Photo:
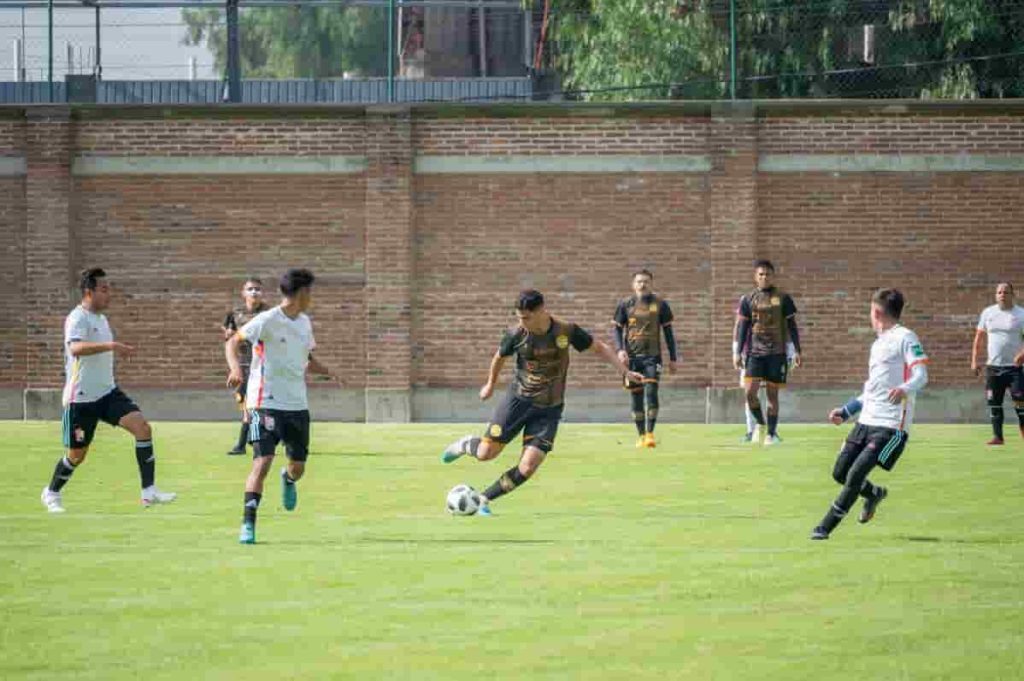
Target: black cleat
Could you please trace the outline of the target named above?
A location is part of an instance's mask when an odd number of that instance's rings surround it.
[[[811,534],[810,539],[815,540],[827,540],[829,537],[829,532],[819,525],[818,527],[815,527]]]
[[[879,486],[877,495],[865,500],[862,511],[859,516],[858,521],[863,524],[868,522],[873,518],[878,505],[888,496],[887,488]]]
[[[225,454],[229,456],[246,455],[246,449],[241,449],[233,448]]]

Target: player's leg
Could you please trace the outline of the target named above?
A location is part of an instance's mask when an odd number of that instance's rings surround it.
[[[631,413],[638,436],[636,447],[641,448],[645,445],[646,426],[645,401],[644,388],[640,386],[627,388],[630,392],[631,406]]]
[[[1004,409],[1003,404],[1007,383],[1003,374],[995,367],[986,367],[986,395],[990,421],[993,433],[993,438],[987,444],[991,446],[1002,445],[1004,441],[1003,435],[1004,415]]]
[[[746,428],[745,435],[742,441],[745,443],[749,443],[753,441],[754,430],[756,425],[756,422],[745,397],[745,390],[746,386],[745,375],[745,370],[741,369],[739,373],[739,383],[740,387],[744,392],[744,398],[743,402]]]
[[[466,455],[484,462],[497,457],[507,443],[514,439],[524,425],[526,416],[529,412],[530,403],[507,394],[498,404],[483,436],[465,435],[447,446],[440,456],[443,463],[450,463]]]
[[[140,476],[141,488],[141,501],[144,506],[172,502],[176,497],[176,493],[160,491],[155,484],[155,474],[156,458],[152,440],[152,431],[150,425],[136,405],[129,398],[119,391],[114,391],[118,394],[113,396],[102,419],[110,423],[115,423],[132,434],[135,440],[135,454]]]
[[[67,483],[76,470],[85,460],[98,420],[95,403],[67,404],[62,415],[62,443],[65,453],[56,464],[49,484],[42,490],[41,501],[50,513],[61,513],[65,512],[62,502],[61,490]]]
[[[871,504],[868,515],[860,521],[867,522],[872,516],[877,505],[887,494],[886,489],[873,485],[868,479],[868,474],[878,464],[880,453],[889,447],[899,444],[902,435],[898,432],[885,429],[878,429],[886,433],[881,440],[859,424],[856,429],[862,429],[849,439],[838,457],[832,476],[844,486],[821,521],[812,534],[812,539],[826,539],[847,514],[859,496],[864,496],[866,500],[865,505]]]
[[[785,386],[787,378],[787,361],[785,355],[775,355],[766,358],[767,366],[767,374],[765,384],[765,388],[768,405],[767,416],[767,423],[768,431],[766,444],[772,445],[781,442],[777,432],[780,411],[779,402],[779,394],[780,388]]]
[[[489,502],[511,492],[529,480],[540,466],[553,447],[562,412],[562,406],[557,407],[532,409],[524,425],[523,450],[518,464],[507,470],[489,487],[481,495],[481,511],[483,515],[489,515]]]
[[[1018,420],[1019,429],[1022,437],[1024,437],[1024,368],[1017,367],[1013,373],[1010,385],[1010,393]]]
[[[652,360],[644,363],[643,368],[644,382],[643,380],[645,408],[645,446],[651,448],[655,447],[654,431],[659,409],[659,397],[658,393],[660,373],[660,364]]]
[[[285,444],[288,463],[281,471],[282,499],[282,504],[286,511],[294,510],[297,504],[297,493],[296,482],[303,476],[308,453],[310,422],[308,410],[299,412],[287,412],[282,414],[283,440]]]
[[[765,421],[760,400],[758,394],[764,376],[762,358],[754,357],[748,357],[745,372],[745,396],[747,405],[756,424],[753,441],[758,442],[765,432]]]
[[[239,434],[235,444],[227,453],[229,455],[244,455],[246,451],[246,446],[248,442],[249,420],[248,411],[245,406],[247,376],[243,376],[243,380],[234,393],[235,399],[241,414],[241,421]]]
[[[255,529],[259,507],[262,499],[265,479],[272,467],[279,439],[276,420],[273,414],[265,410],[252,410],[250,414],[250,427],[249,440],[253,448],[253,462],[245,486],[243,517],[239,538],[240,543],[249,544],[255,543]]]

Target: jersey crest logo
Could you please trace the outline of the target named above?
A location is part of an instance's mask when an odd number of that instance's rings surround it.
[[[502,427],[498,424],[492,424],[489,429],[489,435],[494,438],[500,437],[502,433]]]
[[[559,335],[556,339],[556,344],[558,348],[562,349],[566,349],[569,344],[569,338],[565,335]]]
[[[84,441],[85,437],[84,430],[80,427],[76,427],[74,430],[74,438],[76,442],[80,442]]]
[[[911,351],[914,356],[919,358],[925,356],[922,346],[919,344],[915,344],[911,346]]]
[[[777,296],[773,296],[770,300],[771,305],[776,306],[780,305],[781,303],[781,299]]]
[[[658,310],[658,305],[655,303],[651,303],[648,309],[650,311],[648,312],[656,313]]]

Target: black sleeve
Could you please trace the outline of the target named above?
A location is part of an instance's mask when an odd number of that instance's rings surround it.
[[[237,325],[234,314],[233,312],[229,312],[226,316],[223,325],[224,328],[233,330],[237,331]]]
[[[742,353],[751,328],[752,323],[749,318],[741,318],[737,330],[737,335],[735,339],[738,345],[740,353]]]
[[[617,326],[622,327],[627,325],[628,321],[628,314],[626,310],[625,302],[620,302],[616,309],[613,319]]]
[[[797,309],[792,298],[788,294],[784,296],[782,303],[782,308],[783,316],[787,318],[797,313]]]
[[[677,351],[676,342],[671,324],[666,323],[663,327],[664,334],[670,360],[674,362],[677,361]]]
[[[796,353],[801,354],[801,349],[799,335],[795,316],[789,316],[786,321],[788,328],[790,341],[793,343]]]
[[[573,325],[573,329],[570,335],[570,344],[579,352],[585,351],[591,347],[593,343],[593,338],[588,332],[579,326]]]
[[[622,326],[616,324],[613,329],[616,348],[617,351],[621,351],[625,350],[625,345],[624,330]]]
[[[498,350],[498,354],[503,357],[507,357],[514,354],[517,343],[518,333],[508,330],[506,330],[499,343]]]
[[[666,301],[662,301],[659,312],[659,323],[663,325],[670,324],[674,319],[672,311],[670,307]]]
[[[752,316],[752,311],[749,297],[745,295],[740,299],[738,311],[738,315],[745,318],[750,319]]]

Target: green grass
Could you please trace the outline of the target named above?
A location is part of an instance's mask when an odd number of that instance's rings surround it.
[[[861,527],[852,516],[824,543],[806,538],[838,490],[829,473],[846,428],[784,426],[785,444],[772,450],[739,445],[740,427],[661,426],[658,450],[635,451],[630,426],[563,425],[555,452],[530,484],[494,504],[494,518],[451,518],[442,510],[446,490],[462,481],[483,489],[516,460],[512,449],[494,462],[439,464],[438,451],[467,427],[444,425],[375,426],[314,424],[313,453],[295,513],[282,511],[275,478],[262,505],[256,547],[236,544],[248,458],[223,456],[237,430],[230,424],[155,424],[159,483],[181,495],[174,505],[145,510],[140,507],[130,438],[101,425],[92,454],[65,490],[66,515],[49,516],[37,500],[59,453],[59,423],[0,423],[7,470],[0,499],[0,679],[165,678],[477,678],[836,679],[1020,679],[1024,665],[1024,442],[1011,438],[1001,451],[985,451],[986,427],[918,426],[896,471],[872,476],[892,492],[872,523]]]

